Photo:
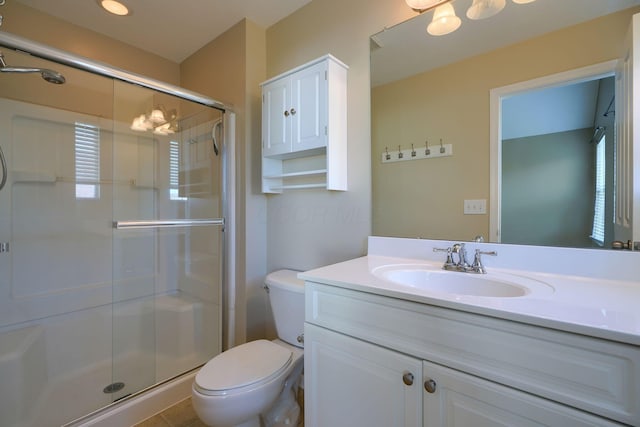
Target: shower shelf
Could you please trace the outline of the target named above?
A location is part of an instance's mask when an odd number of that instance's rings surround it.
[[[54,183],[58,180],[55,174],[43,172],[33,172],[17,170],[11,171],[12,182],[14,183]]]
[[[12,179],[13,183],[42,183],[46,184],[65,183],[75,183],[103,185],[129,185],[136,188],[157,190],[157,187],[149,183],[139,182],[135,179],[121,180],[84,180],[80,181],[70,177],[56,176],[55,174],[15,170],[11,172]]]

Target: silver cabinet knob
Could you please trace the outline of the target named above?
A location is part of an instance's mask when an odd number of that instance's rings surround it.
[[[289,111],[287,110],[284,111],[284,116],[287,117],[290,115]]]
[[[300,334],[302,335],[297,336],[296,341],[297,339],[297,342],[302,344],[303,342],[304,344],[304,334]]]
[[[425,390],[429,393],[434,393],[436,390],[436,383],[433,379],[429,379],[425,381],[424,386]]]
[[[290,111],[291,115],[295,115],[296,114],[296,110],[293,108],[291,108]]]
[[[402,379],[405,385],[410,386],[412,385],[414,381],[414,377],[412,373],[408,372],[407,372],[403,375]]]

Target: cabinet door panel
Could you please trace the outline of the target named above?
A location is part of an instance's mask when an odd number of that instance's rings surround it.
[[[263,87],[263,119],[262,124],[263,146],[263,155],[268,156],[272,156],[290,152],[291,150],[291,131],[289,110],[290,98],[290,88],[288,79],[275,81]]]
[[[291,116],[292,122],[292,151],[301,151],[326,146],[327,142],[326,128],[327,122],[327,82],[326,78],[327,62],[322,62],[292,75],[292,98],[291,107],[294,111]]]
[[[305,426],[310,427],[397,427],[422,426],[422,414],[421,361],[402,354],[311,325],[305,323]],[[406,385],[403,380],[403,374],[412,373],[414,380],[412,385]]]
[[[435,381],[435,393],[424,392],[424,427],[497,427],[501,426],[536,427],[546,426],[551,427],[588,427],[623,426],[602,418],[513,389],[429,362],[424,362],[423,369],[424,381],[431,380]]]

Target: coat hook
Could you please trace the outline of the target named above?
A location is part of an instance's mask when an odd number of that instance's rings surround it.
[[[429,156],[430,154],[430,150],[428,144],[428,140],[425,140],[426,149],[425,150],[425,155]]]
[[[444,148],[442,139],[440,139],[440,153],[443,154],[445,153],[445,148]]]
[[[387,161],[391,159],[391,155],[388,152],[388,147],[385,147],[385,154],[386,152],[385,158]]]
[[[402,159],[403,158],[403,154],[401,150],[401,146],[399,144],[398,149],[398,159]]]
[[[414,148],[414,144],[411,144],[412,149],[411,153],[411,157],[416,157],[416,152]]]

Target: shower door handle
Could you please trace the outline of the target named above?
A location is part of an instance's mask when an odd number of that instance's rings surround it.
[[[2,169],[2,175],[0,179],[0,190],[2,190],[6,183],[7,179],[7,166],[5,157],[1,147],[0,145],[0,166]]]
[[[224,218],[217,218],[213,219],[200,219],[178,220],[180,219],[172,220],[150,220],[128,221],[113,221],[113,228],[118,229],[123,229],[162,228],[189,227],[199,226],[218,225],[224,226],[225,223]]]

